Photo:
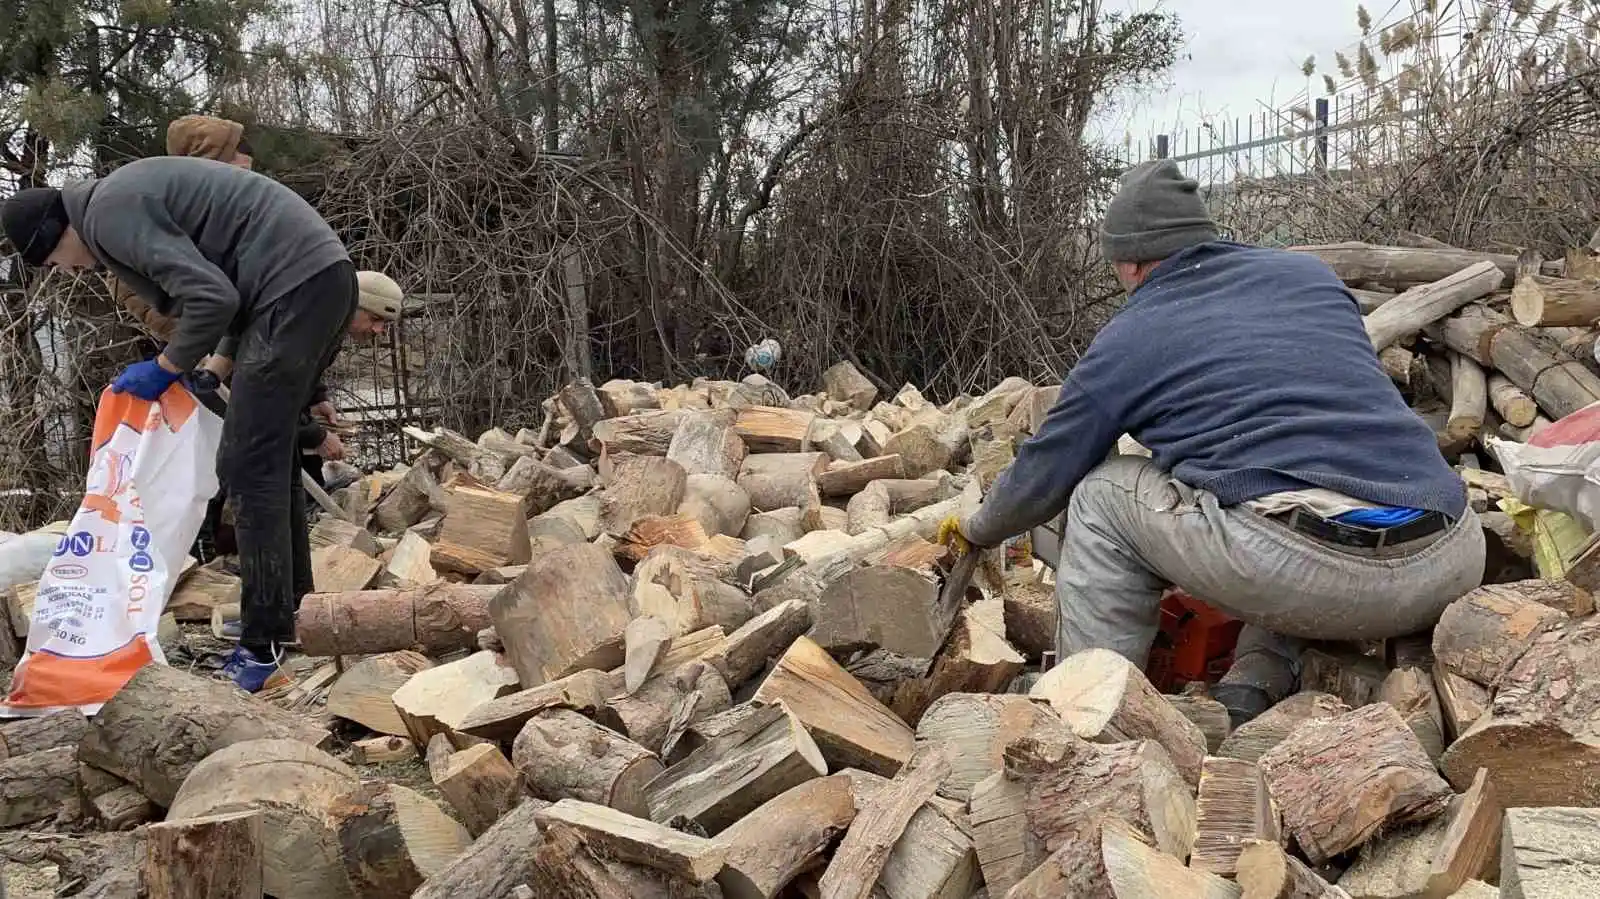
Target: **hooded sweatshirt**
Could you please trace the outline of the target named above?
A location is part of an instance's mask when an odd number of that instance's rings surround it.
[[[69,219],[93,255],[120,280],[166,316],[180,318],[164,354],[181,369],[191,369],[226,336],[240,334],[248,323],[316,273],[350,258],[333,230],[302,197],[267,177],[223,163],[188,157],[158,157],[131,162],[105,177],[63,187],[63,199]]]

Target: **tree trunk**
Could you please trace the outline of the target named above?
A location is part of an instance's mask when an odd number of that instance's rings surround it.
[[[1593,282],[1566,279],[1535,274],[1527,274],[1518,278],[1511,295],[1511,309],[1514,317],[1519,324],[1526,326],[1558,327],[1563,326],[1588,327],[1600,319],[1600,288]]]
[[[1373,245],[1357,242],[1296,246],[1290,250],[1315,255],[1332,268],[1339,277],[1349,283],[1366,282],[1401,289],[1439,280],[1466,268],[1486,261],[1492,263],[1504,276],[1491,289],[1510,283],[1518,268],[1518,256],[1510,254],[1494,254],[1456,249],[1410,248]]]
[[[488,610],[491,599],[500,592],[500,587],[442,583],[419,588],[371,590],[306,596],[296,617],[296,635],[305,654],[322,656],[375,654],[417,648],[424,654],[436,656],[476,646],[476,634],[493,623]]]
[[[1498,287],[1505,277],[1492,263],[1481,262],[1461,269],[1430,283],[1411,288],[1364,318],[1364,325],[1376,351],[1385,349],[1407,335],[1416,333],[1466,304],[1490,293]]]
[[[1482,430],[1487,410],[1487,381],[1483,369],[1470,359],[1459,353],[1452,353],[1450,357],[1452,377],[1451,406],[1446,428],[1447,434],[1452,440],[1470,442]]]
[[[1489,376],[1487,383],[1490,401],[1495,411],[1507,423],[1517,427],[1529,427],[1538,416],[1538,406],[1533,399],[1502,375],[1496,373]]]

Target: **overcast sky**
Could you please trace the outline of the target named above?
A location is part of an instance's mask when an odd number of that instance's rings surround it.
[[[1352,52],[1361,36],[1356,21],[1357,0],[1109,0],[1127,10],[1165,9],[1178,15],[1187,42],[1170,74],[1170,86],[1128,103],[1114,112],[1105,123],[1107,137],[1119,141],[1126,130],[1137,143],[1147,141],[1150,135],[1194,126],[1202,117],[1236,117],[1260,110],[1263,103],[1282,107],[1302,94],[1308,85],[1299,68],[1307,55],[1316,55],[1319,69],[1334,72],[1334,51]],[[1409,0],[1365,0],[1376,27],[1396,21],[1411,8]],[[1312,80],[1312,98],[1322,94],[1320,74]]]

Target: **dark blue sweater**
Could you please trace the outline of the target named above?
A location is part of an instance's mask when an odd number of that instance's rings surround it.
[[[1334,273],[1313,256],[1219,241],[1191,247],[1161,263],[1099,334],[1063,385],[1059,399],[1034,437],[1023,443],[1013,464],[996,482],[979,511],[966,523],[970,539],[989,546],[1058,516],[1079,480],[1106,457],[1124,431],[1152,451],[1155,464],[1186,484],[1213,493],[1225,507],[1286,490],[1322,487],[1374,503],[1461,515],[1466,504],[1465,486],[1441,456],[1432,430],[1411,411],[1381,368],[1354,299]]]

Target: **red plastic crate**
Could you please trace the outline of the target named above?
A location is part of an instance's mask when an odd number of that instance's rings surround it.
[[[1160,629],[1145,669],[1151,683],[1163,692],[1175,693],[1190,681],[1216,682],[1231,665],[1242,622],[1226,615],[1183,591],[1172,588],[1162,599]]]

